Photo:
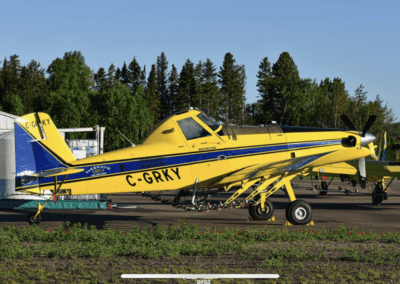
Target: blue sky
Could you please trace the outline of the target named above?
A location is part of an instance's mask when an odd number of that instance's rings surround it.
[[[400,1],[207,1],[36,1],[13,1],[2,1],[0,13],[0,61],[14,53],[20,56],[21,64],[25,65],[34,59],[46,68],[55,58],[63,56],[66,51],[80,50],[88,66],[96,72],[100,67],[108,68],[112,62],[117,67],[122,67],[124,60],[128,64],[135,56],[141,66],[145,64],[148,71],[162,51],[166,54],[170,70],[172,63],[180,70],[187,58],[196,63],[210,58],[219,70],[226,52],[231,52],[238,63],[246,65],[247,83],[246,92],[247,102],[257,101],[256,75],[260,61],[267,56],[272,65],[283,51],[289,52],[297,65],[302,78],[316,78],[318,83],[325,78],[340,77],[346,84],[346,88],[352,96],[360,84],[364,84],[368,99],[373,100],[378,94],[393,110],[395,116],[400,122],[400,57],[399,53],[400,41]]]

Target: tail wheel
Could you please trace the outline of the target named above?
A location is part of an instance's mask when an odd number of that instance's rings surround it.
[[[382,186],[379,182],[374,189],[372,193],[372,204],[375,205],[380,205],[382,202],[384,198],[384,194]]]
[[[261,208],[261,204],[259,204],[256,206],[250,205],[249,208],[249,213],[251,217],[255,220],[260,221],[265,221],[271,219],[273,216],[274,210],[272,202],[267,199],[266,199],[264,205],[265,203],[265,211],[263,212]]]
[[[312,216],[312,209],[310,205],[306,202],[301,200],[297,200],[293,202],[292,202],[290,206],[288,206],[287,211],[287,217],[288,221],[294,225],[305,225],[311,222]]]
[[[324,181],[322,181],[321,184],[321,190],[319,191],[319,195],[321,196],[325,196],[327,195],[328,187],[326,182]]]
[[[36,213],[33,212],[28,214],[28,222],[30,225],[35,224],[39,225],[41,221],[41,217],[40,213],[36,218],[34,218],[36,214]]]

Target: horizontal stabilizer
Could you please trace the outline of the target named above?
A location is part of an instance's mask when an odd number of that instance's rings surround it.
[[[400,172],[400,166],[384,166],[384,168],[390,172]]]
[[[34,175],[32,176],[41,177],[51,177],[65,175],[73,174],[78,173],[84,171],[84,169],[80,168],[56,168],[48,170],[47,170]]]

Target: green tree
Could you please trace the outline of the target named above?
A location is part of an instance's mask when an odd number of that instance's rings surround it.
[[[193,103],[193,106],[196,107],[201,110],[204,111],[204,105],[205,101],[204,100],[203,87],[204,83],[203,70],[203,64],[200,60],[199,63],[195,66],[194,70],[194,74],[195,92],[192,99]]]
[[[286,123],[287,124],[290,113],[295,111],[295,108],[298,101],[304,93],[303,89],[304,85],[299,76],[299,73],[297,67],[292,58],[288,52],[283,52],[279,57],[277,61],[272,68],[273,82],[273,86],[271,92],[272,97],[275,101],[276,115],[278,123],[282,124]]]
[[[271,64],[268,60],[268,57],[264,57],[259,66],[259,70],[257,74],[258,81],[257,82],[257,88],[260,99],[259,104],[260,112],[256,117],[255,110],[255,105],[248,106],[250,113],[253,113],[253,119],[255,119],[257,123],[265,124],[269,121],[276,120],[277,115],[275,107],[277,103],[276,101],[277,99],[274,95],[275,93],[273,89],[274,87],[274,80],[272,74],[272,69]]]
[[[225,124],[232,123],[244,123],[245,94],[245,86],[246,82],[245,67],[244,65],[239,65],[235,64],[236,61],[231,53],[227,53],[224,58],[223,64],[220,68],[219,77],[220,90],[221,94],[221,98],[224,103],[221,110],[221,115],[225,121]]]
[[[95,81],[95,89],[101,92],[105,90],[107,87],[107,77],[105,71],[106,70],[102,67],[100,67],[98,71],[95,75],[94,77]]]
[[[10,99],[10,113],[19,116],[25,115],[24,106],[20,97],[18,94],[14,94],[16,95],[12,95]]]
[[[122,68],[121,73],[119,77],[117,77],[120,81],[123,84],[129,87],[131,87],[130,84],[132,83],[130,78],[128,69],[126,64],[125,62],[125,60]]]
[[[116,79],[117,79],[115,75],[115,67],[112,63],[108,69],[106,76],[107,80],[107,88],[109,89],[113,89],[115,86]]]
[[[147,105],[149,112],[152,117],[154,117],[154,123],[158,123],[160,119],[159,106],[160,103],[158,98],[157,87],[156,68],[154,64],[153,64],[150,72],[149,75],[147,83],[146,96]]]
[[[194,77],[194,70],[193,63],[188,59],[187,59],[180,73],[179,80],[179,93],[178,97],[176,101],[176,105],[177,111],[186,110],[193,106],[193,97],[195,93],[195,89],[196,87]]]
[[[171,113],[175,113],[177,110],[177,102],[179,95],[179,76],[176,68],[173,63],[172,65],[172,69],[168,77],[168,86],[169,96],[171,100]]]
[[[130,81],[132,85],[131,90],[131,92],[133,95],[141,84],[141,68],[137,61],[136,60],[135,56],[132,61],[129,65],[129,73]],[[144,80],[145,78],[145,73],[144,75]]]
[[[105,137],[105,151],[110,151],[122,148],[127,146],[130,144],[119,134],[118,130],[125,135],[131,141],[135,140],[138,124],[136,112],[137,112],[137,104],[134,97],[131,95],[129,87],[116,80],[113,88],[98,94],[98,98],[101,112],[101,125],[105,125],[107,134]]]
[[[134,94],[134,98],[136,102],[137,108],[136,113],[137,129],[136,141],[140,143],[143,139],[145,134],[150,134],[145,132],[149,129],[153,123],[154,118],[151,116],[149,111],[147,107],[146,99],[143,87],[139,84]]]
[[[146,92],[147,87],[146,74],[146,66],[144,65],[143,69],[140,74],[140,83],[143,87],[144,91]]]
[[[168,62],[164,53],[163,51],[159,57],[157,57],[157,90],[160,103],[160,112],[161,120],[165,118],[170,115],[171,109],[171,100],[169,96],[167,85],[167,76]]]
[[[206,62],[203,65],[203,78],[204,82],[203,86],[204,100],[204,111],[211,117],[218,121],[219,119],[219,110],[221,103],[220,94],[218,84],[218,77],[215,66],[211,60],[207,58]]]

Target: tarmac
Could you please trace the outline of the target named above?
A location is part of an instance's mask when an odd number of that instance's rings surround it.
[[[333,181],[329,187],[329,191],[326,197],[320,196],[318,191],[307,190],[298,188],[312,188],[311,180],[293,181],[296,197],[309,203],[313,210],[313,226],[286,226],[285,209],[289,201],[284,192],[280,190],[272,195],[270,199],[274,206],[274,213],[275,221],[250,221],[247,207],[235,209],[210,210],[209,212],[188,212],[181,208],[176,208],[168,204],[163,204],[137,194],[111,194],[113,203],[133,205],[137,207],[132,209],[92,210],[43,210],[40,228],[57,229],[60,225],[65,226],[68,220],[71,224],[79,223],[94,226],[101,231],[105,226],[119,230],[130,231],[136,226],[150,229],[158,225],[166,227],[170,224],[175,226],[184,221],[186,225],[198,225],[201,231],[207,229],[222,231],[226,228],[232,229],[239,227],[243,229],[257,227],[261,229],[267,227],[277,229],[287,228],[291,230],[311,230],[322,231],[324,226],[336,229],[340,224],[344,224],[347,228],[357,227],[358,232],[362,228],[367,232],[371,230],[381,233],[394,232],[400,232],[400,181],[393,181],[388,192],[388,200],[384,200],[381,205],[372,205],[371,197],[369,189],[358,189],[360,194],[355,194],[354,190],[349,196],[344,193],[345,189],[353,191],[351,185],[347,182]],[[0,227],[16,225],[18,227],[27,225],[27,214],[34,210],[0,210]],[[234,191],[211,198],[214,203],[224,202]],[[162,197],[169,200],[173,199],[173,192],[167,192]],[[243,201],[250,191],[248,191],[237,199]],[[343,189],[338,192],[339,185]],[[369,183],[372,190],[373,183]],[[318,184],[313,180],[314,185]]]

